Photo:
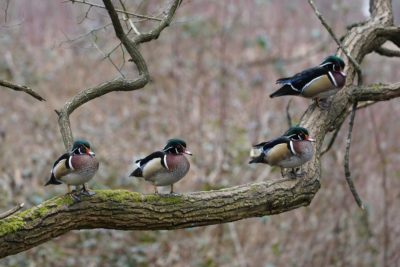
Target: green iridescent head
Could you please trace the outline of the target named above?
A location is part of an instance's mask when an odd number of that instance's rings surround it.
[[[80,140],[76,140],[73,144],[72,151],[74,154],[89,154],[94,152],[91,152],[91,147],[89,142],[85,140],[81,139]]]
[[[311,138],[309,138],[309,133],[307,129],[303,127],[298,126],[294,126],[290,128],[284,133],[284,136],[291,138],[290,139],[300,140],[304,140],[315,141]]]
[[[345,64],[343,60],[339,57],[335,55],[331,55],[324,59],[324,60],[320,65],[320,66],[325,67],[331,70],[338,71],[343,71],[344,67],[345,69]]]
[[[191,155],[191,151],[190,153],[186,148],[187,147],[186,142],[181,139],[175,138],[169,140],[163,150],[165,152],[171,152],[175,154],[179,154],[183,153]]]

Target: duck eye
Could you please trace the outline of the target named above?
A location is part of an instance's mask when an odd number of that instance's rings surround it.
[[[335,64],[333,67],[334,71],[340,71],[340,66],[339,66]]]

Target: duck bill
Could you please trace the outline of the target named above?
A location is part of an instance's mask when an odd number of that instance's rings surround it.
[[[184,153],[191,156],[193,155],[190,151],[186,150],[182,153]]]
[[[317,140],[310,137],[307,137],[306,140],[311,142],[315,142]]]
[[[87,154],[92,157],[95,157],[95,153],[93,152],[89,149],[86,150],[86,154]]]

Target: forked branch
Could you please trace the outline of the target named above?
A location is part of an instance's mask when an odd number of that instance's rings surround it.
[[[112,22],[116,35],[120,40],[122,44],[130,56],[137,68],[139,75],[135,80],[129,80],[121,78],[106,82],[91,88],[85,89],[67,101],[61,109],[56,111],[58,115],[58,121],[60,130],[65,147],[68,149],[72,146],[73,138],[69,117],[74,110],[86,103],[98,97],[114,91],[131,91],[141,89],[148,83],[150,78],[146,63],[138,48],[139,43],[146,42],[157,38],[160,34],[170,23],[180,2],[179,0],[175,0],[168,9],[164,18],[160,19],[159,23],[154,29],[147,33],[142,33],[143,38],[138,38],[132,41],[125,33],[121,24],[116,10],[110,0],[104,0],[104,6],[108,12]]]

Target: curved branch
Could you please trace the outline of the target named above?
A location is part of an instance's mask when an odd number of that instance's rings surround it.
[[[4,80],[0,80],[0,86],[6,87],[16,91],[21,91],[26,93],[30,95],[36,99],[40,101],[44,101],[46,100],[37,93],[30,88],[26,86],[22,85],[15,84]]]
[[[321,185],[317,179],[307,180],[296,180],[290,179],[250,184],[214,191],[190,193],[179,195],[166,195],[144,194],[122,190],[110,190],[98,191],[93,197],[85,198],[82,202],[74,203],[69,195],[54,198],[16,215],[0,221],[0,258],[17,253],[38,245],[72,230],[100,228],[127,230],[146,230],[175,229],[217,224],[239,220],[251,217],[257,217],[285,212],[309,204]]]
[[[167,27],[172,19],[179,4],[180,0],[175,0],[168,9],[166,17],[161,20],[159,24],[151,31],[138,36],[133,42],[124,31],[119,19],[117,12],[110,0],[104,0],[103,3],[110,16],[116,35],[131,57],[131,61],[133,61],[137,68],[140,76],[135,80],[117,79],[82,91],[67,101],[61,110],[57,110],[58,120],[60,130],[66,149],[71,148],[73,141],[73,136],[71,128],[69,116],[76,109],[82,105],[93,99],[113,91],[131,91],[141,89],[149,82],[150,78],[146,63],[138,48],[138,44],[152,40],[157,38],[163,29]]]
[[[382,55],[382,56],[391,57],[400,57],[400,51],[389,49],[384,47],[380,47],[375,50],[376,53]]]

